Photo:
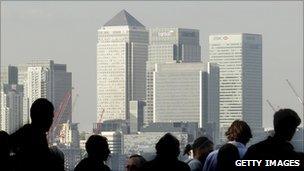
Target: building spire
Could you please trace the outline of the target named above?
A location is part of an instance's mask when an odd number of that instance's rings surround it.
[[[117,14],[110,20],[103,26],[133,26],[146,27],[142,24],[135,18],[125,10],[124,9]]]

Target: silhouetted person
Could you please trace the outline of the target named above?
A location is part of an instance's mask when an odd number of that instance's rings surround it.
[[[191,144],[187,144],[184,149],[183,155],[183,159],[185,163],[187,163],[191,161],[193,159],[192,148]]]
[[[227,136],[228,142],[226,142],[233,145],[237,148],[240,158],[243,158],[247,150],[246,145],[249,141],[252,136],[251,130],[249,126],[246,122],[238,120],[235,120],[228,129],[226,133],[224,134]],[[205,162],[204,166],[203,171],[218,171],[218,156],[219,150],[215,150],[209,154]]]
[[[126,163],[126,171],[140,171],[140,170],[146,162],[145,158],[140,155],[134,154],[136,155],[131,155],[128,159]]]
[[[10,164],[11,160],[10,159],[10,154],[9,139],[9,135],[4,131],[0,131],[0,170],[11,170],[10,167],[11,167]]]
[[[56,146],[51,146],[50,148],[51,158],[54,164],[54,167],[57,167],[53,169],[60,170],[64,170],[65,168],[65,162],[64,153]]]
[[[106,138],[102,136],[98,135],[93,135],[91,136],[90,136],[86,143],[85,147],[88,155],[88,157],[81,160],[79,164],[75,167],[75,171],[110,171],[110,168],[106,165],[104,163],[107,159],[109,157],[110,151],[108,143]]]
[[[190,171],[190,170],[189,166],[185,163],[181,161],[178,160],[178,156],[180,153],[179,145],[180,146],[179,142],[174,136],[169,133],[167,133],[159,140],[155,147],[156,151],[156,157],[151,161],[147,162],[144,166],[142,170],[145,171]]]
[[[301,167],[255,167],[250,169],[255,170],[290,170],[303,169],[303,153],[298,153],[294,151],[294,147],[290,142],[297,128],[301,124],[301,120],[295,111],[288,109],[280,109],[279,111],[275,112],[273,122],[274,128],[274,132],[275,132],[273,136],[269,136],[267,139],[256,144],[251,146],[248,150],[244,158],[244,159],[248,159],[271,160],[302,160]],[[265,165],[265,162],[262,164]]]
[[[193,154],[193,159],[191,159],[186,162],[189,166],[191,170],[192,171],[202,171],[205,161],[209,153],[213,151],[213,142],[211,141],[206,137],[198,137],[194,142],[192,146]]]
[[[54,164],[52,155],[48,146],[47,136],[46,134],[49,130],[52,124],[54,115],[54,107],[51,102],[44,98],[40,98],[34,101],[30,109],[31,124],[27,124],[25,125],[10,136],[12,144],[12,151],[15,155],[14,156],[14,162],[15,170],[19,171],[20,170],[58,170],[55,162]]]
[[[217,162],[218,160],[217,166],[217,170],[220,171],[235,171],[238,169],[235,165],[235,161],[240,159],[240,157],[238,149],[236,146],[230,143],[226,143],[228,144],[224,144],[219,150],[217,157]]]

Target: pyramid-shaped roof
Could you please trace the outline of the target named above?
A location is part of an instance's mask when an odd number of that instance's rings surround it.
[[[124,25],[131,26],[135,26],[146,27],[142,24],[130,14],[125,10],[123,10],[121,11],[117,14],[110,20],[105,24],[103,25],[106,26],[126,26]]]

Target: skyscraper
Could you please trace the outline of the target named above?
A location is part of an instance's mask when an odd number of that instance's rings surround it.
[[[148,124],[153,122],[153,73],[156,62],[159,64],[164,63],[191,62],[201,62],[201,48],[199,42],[199,31],[195,29],[188,29],[169,27],[163,28],[153,28],[149,29],[149,48],[147,65],[146,76],[146,102],[144,122]]]
[[[24,117],[24,123],[29,123],[29,112],[31,104],[38,98],[46,98],[53,103],[55,108],[55,113],[60,107],[60,105],[64,98],[66,94],[71,93],[72,89],[72,74],[66,70],[66,64],[57,64],[52,60],[36,60],[31,62],[24,65],[18,66],[18,83],[24,86],[24,92],[23,107],[26,109],[23,109]],[[65,108],[62,112],[62,117],[59,123],[65,123],[72,120],[71,111],[71,99],[69,99]]]
[[[142,24],[126,11],[122,10],[98,30],[97,57],[97,119],[103,112],[103,120],[128,119],[129,117],[129,101],[134,100],[143,100],[145,97],[145,79],[146,63],[148,54],[148,32],[143,24]]]
[[[5,131],[9,133],[10,134],[14,132],[22,126],[23,122],[23,100],[23,87],[22,85],[12,84],[2,84],[0,94],[1,92],[1,104],[0,123],[0,129]]]
[[[220,69],[220,127],[228,127],[235,119],[241,119],[247,122],[252,129],[262,127],[262,36],[257,34],[238,33],[240,34],[222,34],[209,36],[209,51],[210,61],[218,64]]]
[[[1,67],[1,84],[17,84],[18,82],[18,68],[15,66],[11,66],[11,65],[9,66],[5,66]]]
[[[208,113],[213,113],[215,118],[218,113],[218,108],[213,107],[209,109],[209,97],[214,97],[212,106],[219,102],[215,99],[218,92],[218,82],[215,81],[219,78],[218,68],[216,64],[206,64],[199,62],[194,63],[177,63],[155,64],[156,65],[153,78],[154,96],[154,107],[153,122],[194,122],[198,123],[198,126],[206,128],[208,122],[216,122],[216,119],[209,118]],[[214,81],[208,81],[210,80],[216,80]]]

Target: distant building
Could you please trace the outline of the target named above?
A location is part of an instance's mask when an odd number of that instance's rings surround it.
[[[129,156],[133,154],[139,154],[143,156],[148,160],[152,160],[155,155],[156,150],[155,149],[155,145],[159,140],[162,136],[163,136],[168,132],[162,132],[156,131],[158,132],[139,132],[135,134],[124,134],[123,137],[123,153],[127,156]],[[180,144],[180,150],[183,151],[185,146],[188,144],[188,134],[185,132],[170,132],[179,140]]]
[[[218,63],[220,71],[220,93],[219,91],[220,99],[220,127],[225,130],[235,119],[241,119],[247,122],[250,126],[252,130],[262,128],[262,35],[257,34],[238,33],[240,34],[218,34],[209,36],[209,52],[210,62]]]
[[[23,102],[22,104],[24,90],[22,85],[10,84],[2,84],[1,89],[1,103],[0,124],[0,128],[10,134],[14,132],[18,129],[23,125]]]
[[[149,42],[148,57],[146,75],[146,102],[144,122],[147,125],[153,122],[153,74],[155,64],[167,63],[188,62],[201,62],[201,48],[199,42],[199,30],[193,29],[187,29],[171,27],[165,27],[163,28],[149,28]]]
[[[46,98],[54,104],[55,110],[57,112],[66,95],[72,92],[72,75],[69,71],[68,73],[65,64],[57,64],[52,60],[36,60],[29,63],[22,65],[18,66],[18,83],[24,86],[23,112],[24,116],[24,123],[29,123],[29,112],[31,104],[38,98]],[[62,117],[59,123],[65,123],[72,120],[71,113],[71,99],[69,99],[67,103],[66,107],[63,111]]]
[[[129,125],[130,127],[130,133],[134,133],[139,131],[143,126],[144,109],[145,103],[142,101],[130,101],[129,103],[130,107],[129,105],[130,121]]]
[[[1,84],[7,84],[11,85],[14,84],[18,84],[18,68],[15,66],[11,66],[11,65],[9,66],[2,66],[1,69],[1,81],[0,79]]]
[[[61,124],[60,134],[59,139],[59,143],[64,145],[67,146],[74,148],[80,148],[80,144],[79,143],[80,141],[78,127],[78,123],[73,123],[67,122],[69,123],[65,123]]]
[[[124,170],[125,163],[125,156],[122,151],[122,137],[123,133],[118,131],[105,131],[101,133],[101,135],[107,138],[111,154],[109,155],[112,156],[108,159],[107,163],[111,169],[111,170],[116,171]]]
[[[145,98],[145,80],[146,62],[148,54],[148,32],[143,24],[142,24],[125,10],[122,10],[98,30],[97,57],[97,116],[99,116],[104,110],[103,121],[120,119],[124,120],[129,119],[129,101],[134,100],[141,100]]]
[[[70,171],[74,170],[75,166],[79,163],[82,158],[81,154],[80,141],[79,133],[78,128],[78,123],[73,123],[67,122],[69,123],[64,123],[60,125],[60,131],[58,145],[64,154],[65,156],[65,164],[66,170]]]
[[[0,108],[0,129],[5,131],[9,133],[13,133],[15,131],[23,125],[23,105],[22,101],[24,94],[24,88],[23,86],[18,84],[18,70],[16,66],[4,66],[2,67],[1,68],[1,77],[0,84],[1,82],[0,88],[1,86],[0,93]]]
[[[218,140],[218,116],[219,112],[218,87],[219,72],[216,64],[196,62],[197,63],[171,63],[155,64],[155,69],[153,73],[153,85],[154,107],[153,122],[198,122],[198,127],[203,128],[212,127],[213,129],[208,130],[214,139]]]

